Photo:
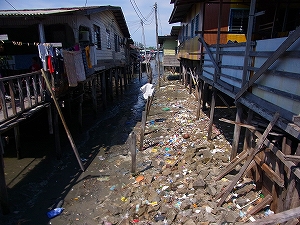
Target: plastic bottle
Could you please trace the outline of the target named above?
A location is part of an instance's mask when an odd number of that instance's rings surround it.
[[[51,219],[57,216],[62,213],[62,211],[65,209],[63,208],[54,208],[54,209],[48,212],[47,213],[48,218]]]

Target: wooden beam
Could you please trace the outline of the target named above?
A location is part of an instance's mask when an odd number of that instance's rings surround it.
[[[219,69],[219,67],[214,57],[213,56],[213,55],[210,49],[209,48],[209,47],[202,36],[200,35],[199,39],[197,39],[201,42],[210,58],[210,59],[213,64],[216,70],[217,68],[218,72],[220,72]]]
[[[257,156],[255,156],[254,159],[257,164],[260,165],[260,166],[262,169],[271,180],[276,183],[281,187],[284,187],[284,180],[275,172],[265,163]]]
[[[287,225],[297,225],[299,222],[300,221],[296,218],[294,218],[290,220],[286,223],[284,224]]]
[[[266,196],[256,205],[248,212],[247,213],[248,215],[252,215],[255,214],[264,208],[271,203],[273,199],[271,195],[267,194],[269,195]]]
[[[232,181],[230,185],[229,185],[218,195],[217,200],[219,200],[218,205],[218,206],[222,205],[225,200],[234,187],[238,181],[242,176],[249,165],[257,153],[260,151],[263,144],[269,133],[275,124],[277,120],[279,117],[279,113],[275,113],[275,114],[263,134],[259,139],[254,149],[250,149],[253,151],[249,154],[249,156],[247,160],[239,172]],[[221,198],[220,200],[218,199]]]
[[[266,140],[268,139],[264,140],[264,143],[268,149],[270,149],[284,164],[284,165],[288,167],[290,171],[292,171],[295,175],[296,176],[300,179],[300,169],[296,167],[296,166],[293,162],[285,160],[285,155],[272,143],[268,140]],[[262,136],[262,134],[260,132],[256,131],[254,131],[254,135],[259,138],[263,137]]]
[[[300,207],[298,207],[293,209],[287,210],[286,211],[271,215],[265,218],[261,219],[255,221],[250,223],[246,223],[245,225],[269,225],[282,223],[290,220],[296,218],[300,217]]]
[[[235,100],[237,100],[246,92],[248,88],[252,86],[257,79],[277,60],[296,40],[300,37],[300,27],[298,27],[294,32],[290,34],[287,38],[274,52],[265,62],[254,75],[250,78],[236,95],[235,98]]]
[[[220,180],[222,178],[230,172],[242,161],[248,156],[247,151],[243,151],[232,160],[231,161],[226,167],[226,168],[223,169],[223,173],[222,171],[216,178],[216,180]]]
[[[285,160],[289,161],[300,162],[300,156],[292,155],[286,155],[284,156]]]

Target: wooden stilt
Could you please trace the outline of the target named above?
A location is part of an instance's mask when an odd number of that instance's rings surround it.
[[[239,145],[239,141],[241,129],[241,125],[240,127],[237,123],[236,125],[235,123],[234,132],[233,136],[234,134],[232,145],[232,149],[230,159],[234,159],[237,154]],[[237,110],[236,117],[235,121],[238,123],[241,123],[242,119],[242,105],[239,103],[236,104]]]
[[[141,80],[142,76],[142,63],[140,62],[139,66],[140,64],[139,71],[139,82]]]
[[[120,95],[119,94],[119,78],[118,69],[115,69],[114,74],[115,86],[116,96]]]
[[[204,82],[203,88],[202,91],[202,97],[203,95],[202,100],[202,110],[207,110],[207,107],[206,107],[208,100],[208,95],[209,91],[208,84]]]
[[[141,151],[143,150],[143,146],[144,138],[145,131],[146,117],[147,117],[146,115],[146,111],[143,111],[142,114],[141,128],[140,131],[140,145],[139,150]]]
[[[113,83],[112,79],[113,77],[112,72],[113,74],[112,69],[109,69],[109,76],[108,80],[109,92],[110,100],[113,101]]]
[[[92,95],[92,99],[93,109],[95,117],[97,116],[97,110],[98,112],[97,107],[98,109],[97,104],[97,99],[96,84],[96,78],[95,78],[91,80],[92,84],[92,88],[91,86],[92,90],[91,95]]]
[[[196,119],[199,120],[201,111],[201,106],[202,94],[202,90],[203,82],[199,82],[199,86],[197,86],[198,88],[197,87],[198,95],[197,108],[196,115]]]
[[[124,86],[123,81],[123,77],[121,71],[121,69],[118,69],[119,78],[120,82],[120,90],[122,95],[123,93],[123,88]]]
[[[252,145],[253,137],[252,132],[248,129],[246,129],[245,134],[243,149],[244,151],[249,149],[253,147]],[[247,120],[247,124],[251,124],[251,123],[253,116],[253,111],[249,109],[248,112]]]
[[[213,123],[214,115],[215,105],[216,91],[217,90],[213,89],[212,96],[212,98],[210,106],[210,120],[208,130],[208,140],[211,140],[212,138],[212,131]]]
[[[131,158],[132,160],[131,173],[136,173],[136,134],[133,132],[131,132],[129,136],[130,137],[130,141],[131,145],[130,143]]]
[[[127,90],[128,80],[126,79],[128,79],[126,70],[127,69],[123,68],[122,71],[124,82],[124,89]]]
[[[79,130],[82,131],[83,125],[82,115],[84,114],[82,114],[83,110],[82,108],[83,104],[83,94],[80,94],[79,98],[78,99],[78,118],[77,118],[78,120]]]
[[[187,86],[187,67],[185,63],[184,66],[184,71],[183,75],[184,79],[183,78],[183,83],[186,89]]]
[[[192,74],[190,73],[188,74],[189,80],[189,94],[192,94],[192,84],[193,82],[192,78]]]
[[[6,215],[10,213],[9,202],[8,198],[7,189],[5,178],[4,166],[3,153],[3,149],[2,140],[1,143],[0,160],[0,202],[1,210],[3,215]]]
[[[17,124],[14,128],[15,143],[17,155],[17,159],[21,159],[22,158],[21,145],[20,135],[19,124]]]
[[[48,127],[49,125],[49,134],[53,134],[54,130],[53,132],[53,122],[52,113],[51,104],[49,104],[46,109],[47,109]]]
[[[104,72],[102,72],[100,76],[101,76],[101,93],[103,105],[103,108],[106,109],[107,105],[107,97],[106,82],[106,73]]]

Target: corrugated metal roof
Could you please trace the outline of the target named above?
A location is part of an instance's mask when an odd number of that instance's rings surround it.
[[[35,9],[9,10],[0,10],[0,16],[29,16],[48,15],[60,13],[64,13],[80,11],[97,8],[99,8],[99,5],[98,7],[92,6],[94,7],[81,7],[63,8],[58,8],[40,9]]]
[[[117,6],[112,6],[108,5],[106,6],[98,6],[82,7],[60,8],[37,9],[7,10],[0,10],[0,17],[5,18],[16,17],[22,17],[31,16],[35,17],[44,16],[42,17],[58,14],[80,14],[89,15],[95,13],[106,11],[112,11],[112,12],[116,18],[125,37],[130,37],[130,35],[125,18],[122,11],[121,7]]]

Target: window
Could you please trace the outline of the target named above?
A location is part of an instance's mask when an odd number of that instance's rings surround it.
[[[249,9],[231,9],[230,11],[229,26],[229,30],[230,32],[239,33],[245,33],[247,32],[248,20],[249,13]]]
[[[115,51],[116,52],[120,52],[120,38],[116,33],[114,36]]]
[[[94,38],[95,44],[97,48],[97,49],[101,49],[101,38],[100,27],[96,25],[94,25]]]
[[[195,37],[194,36],[194,25],[195,21],[196,20],[192,19],[191,24],[191,38]]]
[[[182,27],[181,36],[181,40],[180,38],[181,42],[181,43],[185,41],[185,25],[183,25]]]
[[[107,41],[107,49],[111,49],[111,45],[110,34],[110,30],[108,29],[106,29],[106,35],[107,39],[106,37]]]
[[[199,14],[197,14],[195,18],[195,31],[199,31]]]
[[[189,39],[188,38],[188,24],[186,24],[185,30],[186,28],[185,33],[185,40]]]

